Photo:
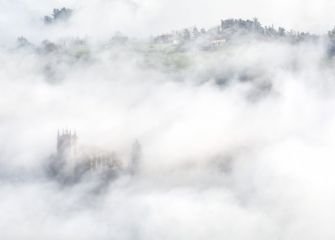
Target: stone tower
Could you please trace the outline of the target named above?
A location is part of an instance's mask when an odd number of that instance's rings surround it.
[[[69,159],[74,158],[76,154],[77,142],[77,137],[76,132],[72,133],[72,132],[68,130],[64,130],[60,133],[58,130],[57,139],[57,157],[60,159],[65,160]]]

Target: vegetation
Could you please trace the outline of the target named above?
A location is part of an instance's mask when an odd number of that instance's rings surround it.
[[[69,19],[72,16],[73,10],[68,8],[62,7],[64,8],[59,9],[55,8],[54,10],[53,8],[53,13],[49,16],[44,16],[44,23],[47,24],[52,24],[61,21],[65,21]]]

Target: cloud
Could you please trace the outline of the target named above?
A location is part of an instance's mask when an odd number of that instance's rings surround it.
[[[314,29],[310,21],[320,18],[320,26],[327,28],[330,20],[318,13],[331,4],[328,0],[321,3],[308,2],[301,10],[299,1],[291,2],[271,3],[259,0],[244,6],[240,0],[235,3],[192,1],[80,1],[70,0],[65,2],[37,1],[33,4],[20,1],[0,1],[0,31],[4,33],[0,50],[0,147],[0,186],[1,206],[0,232],[3,239],[213,239],[334,239],[332,211],[335,194],[333,170],[334,116],[334,63],[327,53],[327,43],[323,40],[293,44],[277,40],[248,40],[230,44],[218,51],[200,51],[192,49],[186,52],[168,53],[163,51],[145,50],[146,42],[134,41],[127,45],[107,43],[115,31],[144,36],[194,24],[210,26],[217,23],[220,18],[256,16],[268,23]],[[123,163],[128,163],[133,141],[138,138],[143,148],[139,174],[133,176],[123,174],[107,184],[94,175],[85,177],[77,184],[65,185],[47,177],[45,166],[55,151],[57,129],[69,127],[77,129],[80,149],[95,147],[114,151]],[[75,13],[69,21],[46,27],[40,19],[50,13],[52,8],[64,6],[74,9]],[[17,36],[26,36],[34,45],[18,48],[14,47]],[[41,42],[46,38],[57,44],[49,52]],[[77,36],[86,38],[83,44],[76,42]],[[287,18],[283,19],[283,12],[289,7]]]

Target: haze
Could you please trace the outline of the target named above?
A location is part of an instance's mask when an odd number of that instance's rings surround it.
[[[119,0],[111,1],[96,0],[38,1],[0,0],[0,234],[0,239],[8,240],[31,239],[115,239],[119,240],[194,239],[266,240],[270,239],[295,240],[334,239],[335,165],[335,82],[334,60],[335,38],[332,32],[335,15],[331,13],[335,3],[327,0],[317,1],[188,1]],[[58,159],[57,136],[69,131],[76,131],[78,138],[78,155],[86,157],[103,152],[111,153],[119,167],[107,178],[98,171],[83,172],[79,177],[72,171],[52,173],[50,166]],[[252,20],[235,20],[219,21],[230,18]]]

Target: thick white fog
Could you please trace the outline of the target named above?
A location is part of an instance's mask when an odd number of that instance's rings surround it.
[[[330,50],[331,42],[324,34],[332,28],[330,11],[331,1],[284,1],[280,4],[267,1],[224,3],[220,1],[101,1],[8,1],[0,0],[0,165],[0,239],[8,240],[31,239],[100,239],[137,240],[176,239],[212,240],[272,239],[295,240],[334,239],[335,165],[335,61]],[[215,50],[201,50],[194,43],[187,45],[187,50],[152,50],[157,46],[145,37],[194,25],[212,27],[222,19],[233,17],[251,18],[256,16],[268,23],[306,30],[322,29],[322,34],[315,40],[308,40],[295,43],[280,39],[267,39],[244,35]],[[124,170],[115,177],[106,180],[96,173],[83,176],[74,183],[63,182],[49,174],[48,165],[55,160],[57,132],[65,129],[77,130],[79,151],[112,151],[125,169],[130,164],[134,140],[139,142],[141,151],[136,172],[131,174]],[[67,20],[48,25],[43,22],[43,17],[52,13],[52,9],[65,6],[73,9],[73,16]],[[114,43],[117,30],[130,37],[127,43]],[[267,12],[262,8],[271,5]]]

